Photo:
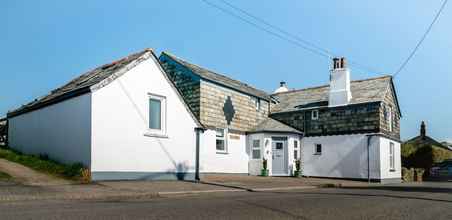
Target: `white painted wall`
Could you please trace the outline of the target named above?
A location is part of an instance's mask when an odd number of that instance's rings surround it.
[[[177,172],[195,172],[195,158],[196,136],[194,130],[196,123],[185,108],[183,103],[166,79],[153,58],[150,58],[101,89],[92,93],[92,132],[92,172],[135,172],[154,173]],[[148,92],[166,97],[167,137],[155,137],[147,136],[149,103]]]
[[[338,135],[336,136],[310,137],[306,137],[302,139],[302,150],[303,158],[302,162],[303,168],[302,174],[308,176],[332,177],[341,178],[358,178],[367,179],[368,172],[367,165],[367,135]],[[378,137],[372,137],[370,145],[370,175],[372,179],[380,179],[380,162],[379,158],[380,150]],[[322,144],[322,155],[315,155],[315,144]]]
[[[294,145],[294,141],[297,140],[298,142],[298,149],[301,150],[301,144],[300,140],[299,135],[290,134],[262,133],[258,133],[256,134],[252,134],[248,135],[247,140],[248,138],[247,145],[247,150],[250,156],[249,165],[249,175],[260,175],[262,167],[262,158],[267,158],[267,166],[269,171],[269,175],[273,175],[272,170],[272,137],[288,137],[288,143],[287,150],[288,172],[287,170],[288,175],[292,175],[295,170]],[[261,140],[261,159],[257,160],[251,158],[251,148],[253,139],[257,139]],[[298,152],[301,156],[302,152]]]
[[[30,112],[10,118],[9,119],[9,144],[11,148],[18,150],[24,153],[37,155],[42,154],[47,154],[50,158],[63,163],[72,163],[81,162],[86,166],[90,166],[91,126],[91,94],[86,94]]]
[[[227,143],[227,153],[217,153],[216,148],[216,134],[215,130],[206,130],[202,136],[201,140],[200,155],[200,172],[205,173],[235,173],[248,174],[248,162],[249,158],[248,153],[246,146],[246,135],[242,134],[229,133]],[[232,139],[231,135],[240,137],[238,139]]]
[[[380,149],[380,169],[381,177],[382,179],[395,178],[401,178],[401,150],[400,143],[391,140],[384,137],[378,137],[379,141]],[[391,142],[394,143],[395,155],[395,171],[390,171],[390,159],[389,155],[390,155],[389,147]]]

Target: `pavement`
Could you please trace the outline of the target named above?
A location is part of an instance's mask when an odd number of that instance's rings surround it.
[[[438,187],[435,183],[425,183],[421,184],[414,184],[407,190],[402,190],[399,186],[340,188],[321,188],[300,190],[252,192],[247,191],[235,192],[211,193],[178,197],[167,197],[151,199],[135,200],[94,201],[66,200],[26,201],[18,201],[6,203],[0,203],[0,219],[337,219],[432,219],[436,220],[447,219],[452,219],[452,189],[446,185]]]

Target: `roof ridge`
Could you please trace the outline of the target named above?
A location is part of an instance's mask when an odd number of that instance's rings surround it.
[[[285,92],[275,93],[270,94],[271,96],[281,94],[285,94],[295,92],[297,92],[309,90],[318,89],[326,87],[329,87],[329,84],[324,84],[324,85],[308,87],[299,89],[293,89]],[[383,75],[385,76],[381,76],[364,79],[355,80],[349,81],[352,83],[364,82],[367,81],[380,79],[387,78],[392,78],[392,76],[390,75]]]
[[[185,66],[184,64],[179,62],[179,61],[187,63],[191,65],[193,65],[199,68],[215,74],[226,78],[230,80],[234,81],[243,85],[259,91],[267,95],[269,95],[270,94],[261,89],[259,89],[249,84],[236,79],[230,77],[222,73],[218,73],[217,71],[212,70],[208,68],[203,67],[197,64],[195,64],[179,57],[167,51],[163,51],[162,54],[165,54],[169,56],[174,59],[175,59],[175,61]]]

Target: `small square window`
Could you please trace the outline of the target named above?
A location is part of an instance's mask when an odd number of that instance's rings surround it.
[[[261,107],[261,103],[259,98],[256,98],[252,97],[251,99],[255,106],[256,111],[259,111]]]
[[[322,153],[322,145],[320,144],[315,144],[315,154],[317,155],[321,155]]]
[[[220,153],[226,153],[227,151],[226,137],[226,133],[227,133],[225,129],[216,129],[216,151]]]
[[[312,120],[317,120],[319,118],[319,114],[318,110],[314,110],[311,112],[311,116]]]

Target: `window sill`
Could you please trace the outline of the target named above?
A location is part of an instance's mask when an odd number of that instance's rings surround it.
[[[319,153],[315,153],[312,155],[318,155],[319,156],[323,154]]]
[[[224,151],[216,151],[216,154],[228,154],[228,152]]]
[[[162,134],[150,133],[145,133],[144,136],[150,137],[165,138],[169,138],[166,134]]]

